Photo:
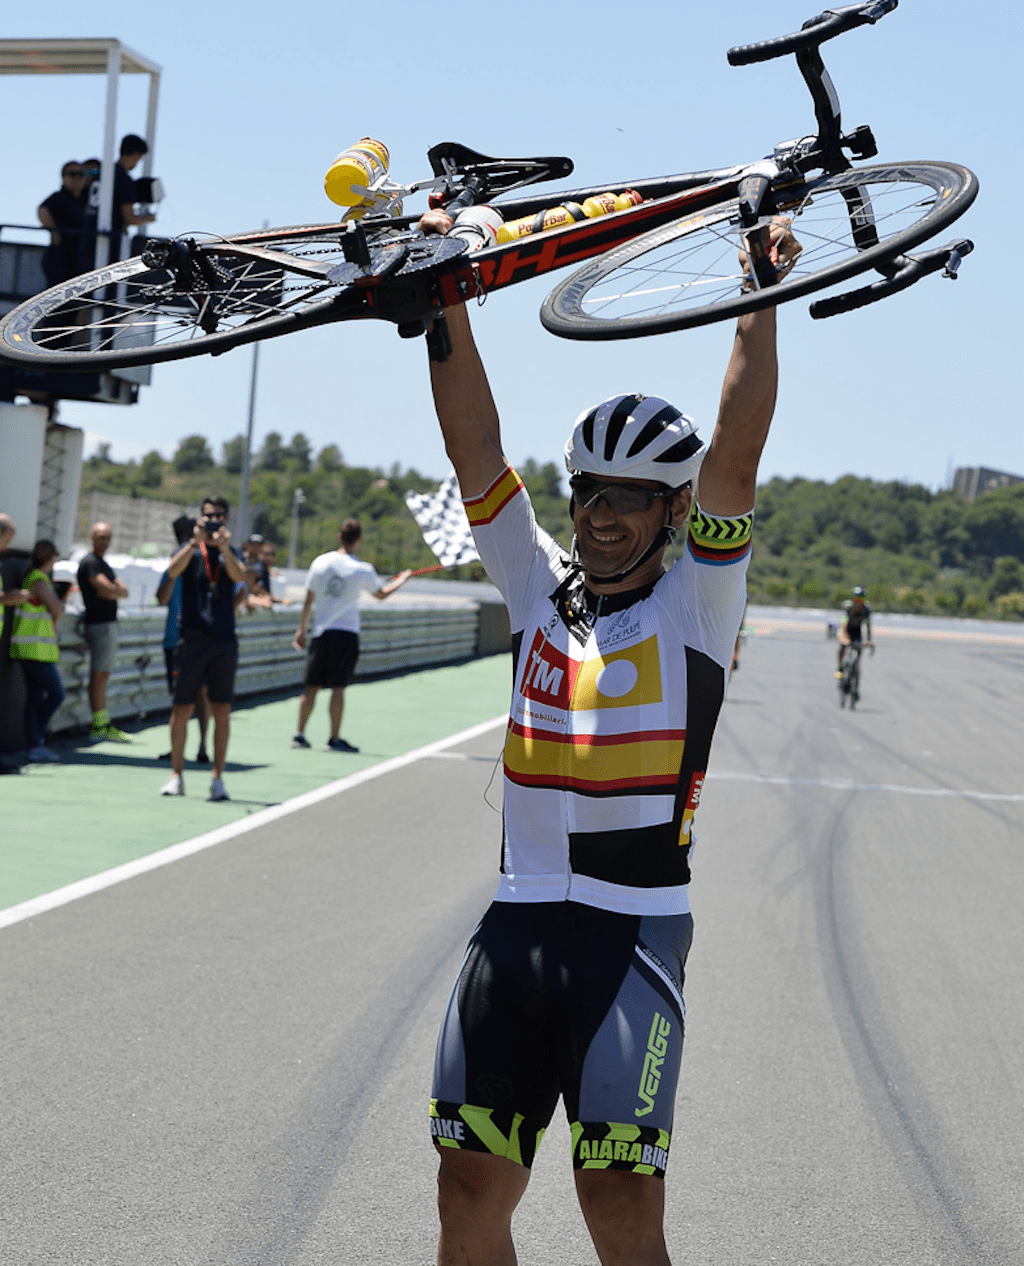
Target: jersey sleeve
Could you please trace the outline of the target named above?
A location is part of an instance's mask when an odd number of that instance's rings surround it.
[[[750,558],[753,520],[753,511],[741,516],[724,517],[707,514],[695,501],[689,522],[684,554],[667,576],[666,598],[679,604],[674,615],[685,627],[687,642],[723,666],[729,665],[746,603],[746,575]]]
[[[537,523],[528,493],[516,471],[507,466],[485,492],[464,502],[477,550],[489,577],[506,602],[513,632],[522,629],[531,608],[538,599],[554,589],[564,573],[565,550]]]

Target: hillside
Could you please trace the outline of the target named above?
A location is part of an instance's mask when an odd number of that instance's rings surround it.
[[[1024,486],[1000,488],[968,504],[951,491],[933,492],[923,486],[846,476],[834,482],[775,478],[758,489],[754,552],[749,575],[751,601],[824,607],[838,604],[854,585],[863,585],[876,610],[1024,619]],[[338,523],[349,516],[360,519],[364,529],[363,553],[383,574],[434,562],[404,502],[404,492],[435,489],[438,481],[413,470],[349,467],[337,447],[330,444],[316,453],[300,432],[287,443],[275,432],[268,434],[254,461],[250,487],[254,531],[281,545],[287,544],[294,489],[301,487],[306,498],[300,509],[297,563],[305,567],[315,555],[335,546]],[[235,507],[239,501],[242,436],[225,443],[218,462],[203,436],[183,438],[172,461],[152,451],[139,462],[114,463],[103,448],[84,464],[82,495],[97,490],[192,504],[210,491],[221,491]],[[529,460],[520,467],[541,524],[564,544],[571,538],[571,525],[561,484],[562,472],[554,465]],[[462,579],[482,576],[479,564],[450,573]]]

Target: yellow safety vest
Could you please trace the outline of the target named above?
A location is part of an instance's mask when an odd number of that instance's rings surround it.
[[[55,663],[59,658],[59,648],[50,612],[44,604],[34,601],[15,607],[15,611],[10,650],[10,658]],[[24,579],[21,588],[29,589],[39,578],[46,579],[45,573],[34,568]]]

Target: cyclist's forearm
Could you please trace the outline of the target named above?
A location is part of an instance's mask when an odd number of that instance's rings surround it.
[[[699,497],[701,506],[712,514],[742,514],[753,506],[758,465],[774,412],[778,380],[775,308],[742,316],[738,321],[733,348],[723,384],[718,420],[699,478]]]
[[[452,351],[447,361],[430,361],[432,388],[436,409],[447,451],[458,476],[463,496],[473,496],[485,490],[506,465],[502,453],[499,418],[483,365],[474,341],[468,315],[463,305],[446,312]]]

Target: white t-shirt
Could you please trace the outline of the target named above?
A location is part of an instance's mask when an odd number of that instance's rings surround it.
[[[327,630],[342,630],[360,633],[359,596],[362,591],[375,592],[385,583],[372,566],[351,555],[336,550],[317,556],[311,565],[306,580],[306,589],[314,594],[314,604],[310,635],[314,639]]]

